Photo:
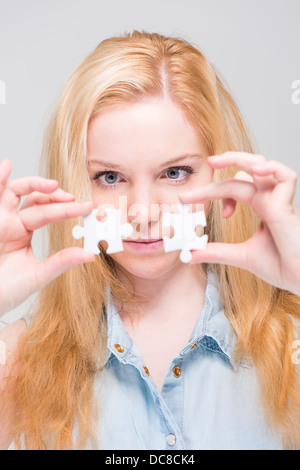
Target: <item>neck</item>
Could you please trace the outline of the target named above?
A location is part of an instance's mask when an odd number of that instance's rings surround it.
[[[136,327],[140,324],[152,326],[159,324],[160,328],[173,322],[180,325],[180,321],[185,322],[189,320],[188,312],[190,312],[192,322],[197,318],[204,304],[205,292],[207,281],[204,265],[197,264],[193,265],[181,264],[180,266],[158,278],[152,279],[148,279],[142,278],[126,273],[127,279],[121,273],[120,277],[123,283],[147,300],[137,301],[138,316],[131,314],[134,310],[133,305],[129,302],[124,303],[119,313],[124,323],[131,321],[131,326]],[[128,279],[130,280],[131,284],[129,284]]]

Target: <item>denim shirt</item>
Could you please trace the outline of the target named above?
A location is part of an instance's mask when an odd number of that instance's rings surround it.
[[[259,396],[259,391],[254,367],[243,362],[234,370],[232,364],[232,351],[236,338],[224,312],[217,289],[213,284],[217,282],[212,272],[207,269],[208,279],[205,294],[205,303],[198,317],[188,342],[171,361],[160,392],[156,386],[141,354],[128,334],[108,292],[109,301],[106,306],[108,325],[108,337],[106,361],[103,370],[98,372],[95,382],[95,390],[98,401],[99,422],[98,427],[98,449],[107,450],[157,450],[172,451],[206,449],[231,450],[282,449],[280,436],[267,429]]]

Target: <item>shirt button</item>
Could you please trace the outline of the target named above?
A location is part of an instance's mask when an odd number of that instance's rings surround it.
[[[175,377],[179,377],[181,374],[181,369],[180,367],[176,365],[173,369],[173,373]]]
[[[167,440],[167,444],[171,446],[175,445],[176,441],[176,438],[174,434],[173,433],[169,433],[171,434],[168,434],[166,440]]]
[[[114,346],[117,351],[121,353],[125,352],[124,351],[124,348],[119,344],[115,344]]]
[[[191,348],[191,349],[197,347],[197,343],[198,342],[194,343],[192,347]]]
[[[150,373],[147,367],[145,366],[143,366],[143,367],[144,370],[149,377]]]

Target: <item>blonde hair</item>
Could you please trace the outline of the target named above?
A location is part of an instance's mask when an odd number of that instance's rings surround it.
[[[43,176],[58,180],[61,188],[76,195],[76,201],[92,200],[91,187],[87,169],[87,130],[90,118],[106,107],[153,97],[167,97],[180,105],[197,132],[202,136],[211,155],[233,150],[254,153],[246,127],[237,106],[216,69],[194,45],[183,39],[135,30],[130,33],[104,40],[81,63],[67,81],[58,100],[45,133],[40,171]],[[139,300],[135,293],[125,288],[118,277],[114,261],[102,250],[95,262],[81,265],[69,270],[42,289],[32,309],[33,321],[19,343],[18,370],[12,385],[19,408],[15,432],[15,442],[18,448],[39,449],[82,449],[90,441],[96,447],[95,423],[96,405],[93,389],[95,374],[103,367],[107,340],[107,326],[105,313],[102,308],[106,301],[105,286],[109,286],[114,297],[122,301]],[[267,422],[271,428],[281,430],[284,448],[298,448],[300,443],[298,424],[300,420],[300,380],[292,360],[292,343],[296,336],[292,318],[299,318],[300,298],[287,291],[273,287],[247,271],[229,265],[209,264],[219,283],[219,292],[224,305],[224,310],[237,336],[236,362],[243,356],[253,360],[258,379]],[[207,220],[206,233],[210,242],[239,243],[251,238],[258,226],[259,220],[249,205],[237,203],[235,214],[227,220],[222,217],[222,201],[213,201]],[[75,244],[71,232],[76,222],[72,219],[48,225],[48,257],[64,248]],[[238,168],[231,167],[214,171],[214,181],[220,181],[234,176]],[[75,424],[78,431],[76,441],[74,435]],[[82,240],[75,243],[83,247]]]

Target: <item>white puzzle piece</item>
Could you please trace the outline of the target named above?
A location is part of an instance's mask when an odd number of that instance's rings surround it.
[[[128,223],[121,225],[121,211],[116,209],[106,208],[105,211],[107,215],[105,222],[101,222],[96,218],[98,209],[93,209],[90,213],[83,217],[84,226],[77,225],[73,227],[72,232],[73,237],[78,240],[84,236],[84,250],[91,253],[96,254],[101,253],[98,247],[98,243],[103,240],[107,242],[109,246],[106,252],[109,254],[121,251],[123,251],[123,245],[121,237],[127,238],[131,236],[133,229],[132,225]]]
[[[198,237],[195,231],[195,227],[198,225],[206,226],[206,219],[204,210],[192,213],[188,213],[189,208],[189,204],[184,204],[179,201],[179,213],[168,213],[164,212],[162,215],[162,227],[174,226],[174,234],[173,238],[163,237],[164,248],[166,252],[177,250],[181,250],[180,259],[183,263],[188,263],[192,258],[191,250],[201,250],[206,248],[208,239],[208,235],[203,235],[202,237]]]

